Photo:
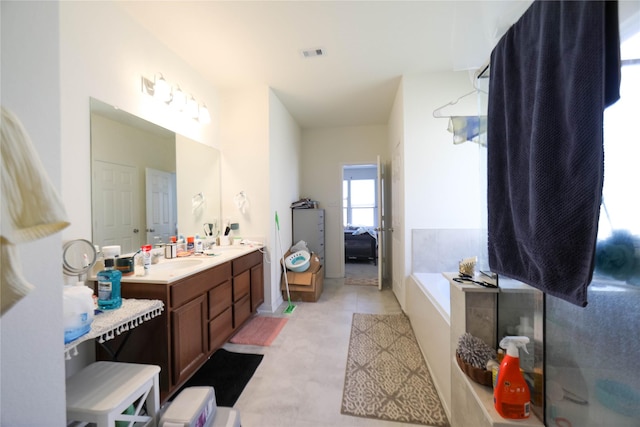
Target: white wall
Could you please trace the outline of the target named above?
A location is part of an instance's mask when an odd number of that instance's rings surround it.
[[[280,283],[282,272],[279,267],[281,258],[285,249],[292,244],[292,220],[289,208],[292,202],[296,201],[300,192],[300,180],[301,168],[300,164],[301,148],[301,131],[299,126],[274,93],[270,89],[269,94],[269,137],[270,141],[269,160],[269,172],[270,208],[265,219],[267,229],[271,230],[269,234],[269,264],[265,264],[265,273],[270,279],[271,287],[265,291],[265,309],[269,309],[267,302],[267,292],[271,294],[271,311],[275,310],[283,300],[280,288]],[[280,238],[284,251],[280,251],[279,243],[276,251],[277,231],[275,225],[275,212],[278,212],[280,227]]]
[[[481,199],[477,197],[480,191],[479,168],[480,162],[478,145],[470,142],[454,145],[452,141],[452,134],[447,131],[448,119],[433,117],[433,111],[474,90],[468,72],[439,72],[404,75],[390,119],[389,147],[392,158],[402,169],[401,176],[396,179],[397,192],[391,196],[397,204],[394,208],[394,234],[400,241],[401,251],[394,247],[394,269],[400,269],[394,277],[394,292],[404,308],[404,284],[411,271],[411,233],[413,229],[428,228],[480,228]],[[477,114],[477,100],[475,96],[469,96],[442,110],[442,115],[454,115]],[[394,157],[393,150],[400,143],[399,158]]]
[[[19,302],[0,318],[0,426],[63,426],[66,421],[62,313],[62,276],[61,272],[62,248],[61,233],[18,247],[26,280],[35,286],[35,290]],[[19,117],[30,137],[48,175],[55,187],[60,189],[61,166],[60,99],[58,45],[58,4],[54,2],[27,3],[23,2],[1,2],[1,104]]]
[[[221,122],[225,124],[220,128],[222,161],[221,168],[224,181],[221,191],[223,227],[226,220],[239,224],[239,229],[231,233],[245,237],[265,238],[265,229],[261,212],[268,207],[269,193],[268,181],[269,177],[269,89],[266,85],[221,93]],[[244,215],[234,205],[234,196],[243,190],[250,203]]]
[[[291,202],[295,201],[298,191],[298,158],[300,150],[300,128],[272,91],[266,85],[238,90],[226,91],[221,94],[221,139],[223,187],[222,192],[222,218],[239,224],[239,229],[231,233],[236,236],[264,242],[266,246],[265,271],[265,304],[259,309],[273,313],[283,301],[279,290],[280,270],[272,267],[278,265],[279,250],[275,251],[276,240],[275,227],[275,210],[279,213],[283,247],[291,241],[291,221],[287,214]],[[234,204],[234,196],[243,190],[249,200],[244,214]]]
[[[178,222],[177,227],[179,233],[187,236],[204,235],[203,223],[216,223],[220,226],[221,204],[221,183],[220,152],[206,145],[191,140],[180,135],[176,135],[176,146],[175,167],[177,172],[176,193]],[[200,193],[204,196],[204,201],[200,207],[194,211],[193,206],[193,196]]]
[[[457,145],[452,144],[452,134],[447,131],[448,118],[434,118],[432,114],[434,110],[474,89],[466,72],[448,72],[412,75],[404,75],[405,149],[405,168],[406,214],[407,228],[471,228],[479,226],[479,219],[475,213],[479,213],[478,186],[478,144],[468,142]],[[477,114],[476,97],[470,96],[459,101],[456,105],[445,108],[442,113],[452,115]],[[410,243],[410,236],[406,236],[406,242]]]
[[[331,278],[344,277],[344,255],[340,249],[344,236],[341,213],[342,205],[342,167],[347,164],[376,164],[378,154],[382,163],[388,163],[387,150],[387,125],[373,125],[302,130],[301,181],[300,198],[306,197],[319,201],[319,207],[325,209],[325,276]]]

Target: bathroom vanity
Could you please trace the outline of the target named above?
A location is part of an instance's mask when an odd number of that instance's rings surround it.
[[[138,327],[135,338],[126,343],[117,357],[117,361],[160,365],[161,369],[160,376],[161,401],[163,402],[183,385],[230,336],[248,320],[264,300],[263,254],[257,247],[230,246],[219,248],[215,256],[195,256],[164,260],[152,266],[147,276],[122,276],[122,298],[161,299],[165,307],[163,314]],[[96,360],[111,360],[111,355],[97,344],[96,351]],[[121,340],[125,337],[115,337]]]

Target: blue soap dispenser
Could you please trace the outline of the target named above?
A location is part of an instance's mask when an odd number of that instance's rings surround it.
[[[121,291],[121,281],[122,273],[114,268],[114,258],[108,258],[104,260],[105,266],[105,270],[101,271],[97,274],[98,292],[98,308],[104,310],[111,310],[119,308],[122,304]]]

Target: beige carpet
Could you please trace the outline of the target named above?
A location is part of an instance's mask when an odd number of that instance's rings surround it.
[[[341,413],[355,416],[440,427],[449,426],[449,423],[414,335],[408,318],[404,314],[386,315],[356,314],[353,318],[347,363]]]
[[[362,262],[345,262],[345,285],[378,286],[378,267],[372,263]]]

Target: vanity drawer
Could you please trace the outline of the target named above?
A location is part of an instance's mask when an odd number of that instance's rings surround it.
[[[228,262],[199,273],[198,273],[171,286],[171,307],[175,308],[199,296],[204,294],[210,289],[216,285],[229,279],[231,275],[231,264]]]
[[[245,296],[248,296],[250,291],[251,277],[250,270],[247,270],[237,276],[233,277],[233,301],[236,302]]]
[[[234,304],[233,309],[233,319],[234,317],[233,327],[238,328],[246,320],[251,316],[251,309],[250,298],[247,294],[244,298]]]
[[[259,251],[255,251],[251,253],[243,256],[232,261],[233,267],[233,275],[236,275],[260,263],[262,259],[262,253]]]
[[[232,298],[232,285],[230,279],[209,291],[208,300],[209,314],[209,318],[213,318],[217,316],[225,310],[230,307],[233,301]]]
[[[233,331],[233,312],[232,307],[229,307],[209,322],[208,333],[209,331],[209,351],[213,351],[224,344]]]

